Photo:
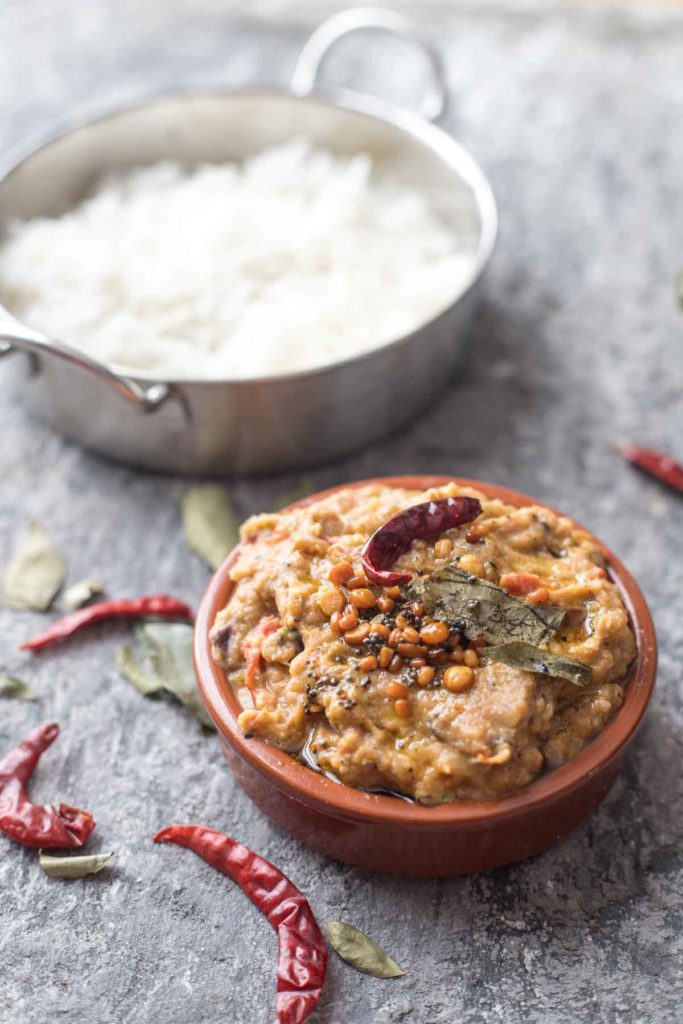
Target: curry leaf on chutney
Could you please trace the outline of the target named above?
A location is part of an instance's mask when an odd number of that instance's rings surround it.
[[[592,672],[589,666],[575,659],[562,655],[556,655],[528,643],[513,641],[483,648],[479,651],[480,655],[522,670],[567,679],[576,685],[581,686],[589,684],[592,678]]]
[[[447,621],[457,621],[461,630],[468,639],[474,640],[483,636],[488,642],[498,644],[510,641],[520,641],[537,645],[547,644],[553,637],[564,619],[565,609],[546,605],[533,605],[512,595],[501,587],[465,572],[456,566],[447,566],[421,578],[415,578],[407,590],[411,597],[422,602],[429,613]]]

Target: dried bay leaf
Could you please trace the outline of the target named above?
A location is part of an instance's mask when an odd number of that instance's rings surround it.
[[[52,878],[67,879],[78,879],[98,873],[107,865],[114,855],[114,851],[101,854],[68,856],[55,856],[40,850],[39,855],[40,866],[45,873]]]
[[[515,641],[493,646],[485,647],[478,651],[480,655],[526,671],[568,679],[576,685],[583,686],[589,684],[592,678],[592,672],[589,666],[575,659],[566,656],[552,654],[527,643]]]
[[[19,609],[32,609],[43,611],[48,609],[66,577],[66,565],[61,555],[38,520],[31,520],[28,531],[13,554],[3,579],[3,599],[6,604]]]
[[[411,598],[422,602],[429,613],[451,622],[456,621],[467,638],[473,640],[482,636],[490,643],[498,644],[516,640],[538,645],[547,644],[553,637],[564,619],[565,609],[550,606],[532,605],[510,594],[499,586],[469,574],[454,566],[447,566],[421,578],[415,578],[408,589]]]
[[[23,700],[29,702],[33,702],[37,700],[36,696],[25,681],[17,677],[0,673],[0,697]]]
[[[165,690],[191,711],[204,729],[211,730],[215,728],[201,699],[197,687],[192,655],[193,627],[184,623],[147,622],[136,626],[136,632],[145,664],[140,663],[128,645],[124,645],[117,653],[117,663],[131,683],[145,696],[152,696]]]
[[[164,687],[191,710],[202,724],[209,728],[214,728],[198,693],[193,660],[193,627],[184,623],[148,622],[138,626],[136,631],[155,674],[163,682]]]
[[[103,584],[98,581],[85,579],[77,582],[71,585],[66,589],[61,597],[59,604],[66,611],[75,611],[83,607],[96,596],[101,595],[104,589]]]
[[[309,496],[314,492],[314,485],[310,479],[304,478],[297,484],[292,487],[287,489],[276,496],[271,504],[272,511],[279,511],[284,508]]]
[[[144,697],[158,692],[164,688],[162,681],[148,673],[135,657],[132,648],[126,644],[120,647],[116,655],[117,664],[127,678]]]
[[[208,484],[191,488],[183,495],[181,507],[186,539],[189,546],[214,570],[220,566],[234,546],[239,542],[239,523],[229,496],[225,488],[219,485]]]
[[[383,979],[400,977],[405,973],[386,952],[363,932],[344,922],[339,921],[330,923],[328,927],[329,942],[341,958],[359,971]]]

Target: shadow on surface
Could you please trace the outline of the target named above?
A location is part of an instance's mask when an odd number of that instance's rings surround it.
[[[360,460],[365,476],[406,472],[456,472],[462,475],[484,476],[488,473],[499,479],[505,467],[513,464],[524,439],[532,436],[542,421],[544,409],[553,398],[548,354],[543,348],[538,327],[517,315],[513,318],[490,300],[482,304],[472,323],[467,348],[460,367],[441,396],[431,401],[419,416],[402,431],[369,449]],[[336,465],[337,479],[350,479],[343,462]],[[357,477],[359,462],[356,457],[352,474]]]

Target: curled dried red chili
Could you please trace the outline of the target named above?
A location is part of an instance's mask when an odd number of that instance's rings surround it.
[[[163,594],[132,599],[124,599],[93,604],[71,614],[55,623],[43,632],[21,644],[21,649],[38,650],[64,639],[93,624],[112,619],[166,618],[191,621],[193,617],[192,611],[186,603]]]
[[[26,788],[42,753],[52,744],[59,734],[59,725],[47,724],[36,729],[0,761],[0,830],[19,843],[34,847],[67,849],[81,847],[95,827],[95,821],[90,813],[62,803],[58,808],[51,805],[35,805],[29,799]]]
[[[168,842],[190,849],[217,870],[236,882],[267,919],[278,934],[277,1007],[278,1024],[302,1024],[318,1003],[325,978],[327,959],[327,950],[324,938],[305,897],[279,869],[247,848],[219,832],[197,825],[176,825],[161,830],[154,838],[154,842]]]
[[[621,455],[630,462],[673,489],[683,493],[683,465],[666,454],[656,450],[629,445],[625,445],[620,450]]]
[[[362,565],[366,575],[372,582],[383,586],[404,585],[410,582],[411,574],[388,571],[397,558],[408,551],[413,541],[417,539],[427,539],[454,527],[470,522],[483,512],[479,500],[471,497],[460,496],[433,500],[413,506],[392,517],[377,530],[366,543],[361,552]]]

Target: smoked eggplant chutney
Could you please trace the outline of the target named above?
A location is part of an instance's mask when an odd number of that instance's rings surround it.
[[[301,507],[252,517],[241,526],[242,546],[230,573],[234,586],[227,605],[219,612],[211,633],[213,657],[226,672],[243,708],[238,721],[247,737],[260,737],[353,788],[391,791],[431,806],[454,800],[496,798],[529,784],[544,770],[570,760],[603,729],[622,704],[627,675],[636,651],[634,635],[618,589],[608,576],[601,551],[594,539],[569,519],[541,506],[516,507],[454,483],[422,492],[377,484],[341,490]]]

